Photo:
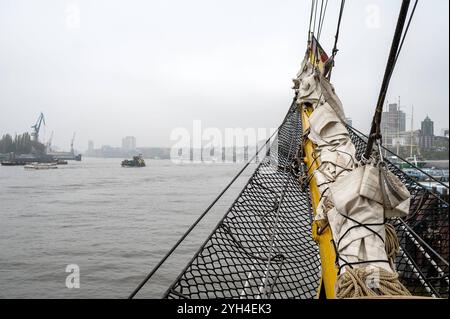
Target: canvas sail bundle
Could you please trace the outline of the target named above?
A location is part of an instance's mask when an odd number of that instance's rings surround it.
[[[407,189],[395,175],[390,172],[382,165],[362,165],[356,162],[356,151],[344,122],[345,116],[341,102],[337,96],[332,85],[306,57],[302,64],[302,68],[294,81],[298,105],[312,105],[314,109],[309,118],[310,129],[307,136],[315,145],[316,159],[320,166],[313,172],[321,197],[319,204],[316,210],[315,219],[323,223],[328,222],[332,230],[340,272],[343,273],[350,268],[382,269],[391,273],[395,273],[387,255],[385,245],[386,236],[385,225],[385,218],[405,216],[409,212],[410,195]]]
[[[310,62],[306,56],[301,69],[294,81],[294,88],[297,94],[297,101],[298,105],[309,104],[314,107],[314,111],[311,115],[309,120],[310,128],[308,137],[316,146],[316,153],[317,159],[320,163],[319,168],[313,172],[315,178],[322,197],[316,212],[316,220],[327,220],[326,213],[329,207],[326,203],[328,198],[329,186],[339,178],[344,176],[354,168],[356,151],[351,141],[347,130],[342,120],[344,114],[341,103],[332,86]]]

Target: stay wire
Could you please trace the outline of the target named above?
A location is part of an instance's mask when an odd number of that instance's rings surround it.
[[[328,2],[328,0],[326,0],[324,9],[322,18],[322,22],[320,24],[318,32],[318,40],[319,42],[320,38],[324,22],[327,10]]]
[[[396,63],[396,59],[399,55],[399,49],[410,3],[410,0],[403,0],[392,42],[388,60],[386,66],[382,84],[380,91],[373,118],[368,142],[362,160],[366,161],[370,158],[375,140],[379,140],[381,136],[380,129],[383,107],[389,85]]]
[[[416,0],[411,13],[408,21],[407,26],[403,35],[396,58],[395,57],[395,61],[394,65],[395,65],[397,61],[403,46],[405,39],[410,27],[411,22],[415,12],[418,2],[418,0]]]
[[[315,0],[312,0],[311,5],[310,19],[309,23],[308,34],[308,43],[310,43],[312,39],[311,38],[312,33],[311,30],[312,22],[314,11]]]
[[[320,9],[319,17],[317,29],[317,37],[318,37],[321,24],[322,20],[322,16],[323,8],[324,0],[321,0],[321,4]]]
[[[339,38],[341,23],[344,9],[345,5],[345,0],[341,0],[341,4],[340,9],[338,21],[336,30],[334,46],[333,47],[331,61],[330,60],[331,65],[329,66],[329,70],[327,73],[327,79],[330,80],[333,67],[334,67],[334,60],[337,53],[338,52],[337,45]]]
[[[313,28],[312,27],[313,32],[312,34],[314,37],[315,33],[316,26],[317,12],[317,7],[318,9],[317,1],[319,0],[316,0],[315,3],[314,15],[314,19]]]

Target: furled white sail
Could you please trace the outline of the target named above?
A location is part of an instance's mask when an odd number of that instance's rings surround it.
[[[344,121],[345,117],[342,104],[329,81],[324,77],[318,69],[313,67],[307,56],[303,62],[302,67],[294,82],[297,95],[297,103],[301,105],[310,104],[315,109],[309,118],[310,130],[307,137],[316,145],[316,154],[319,167],[313,173],[317,183],[321,197],[319,204],[316,210],[316,220],[328,221],[332,231],[342,272],[346,271],[345,265],[350,265],[355,268],[362,267],[380,267],[389,272],[395,272],[390,266],[385,248],[385,218],[403,216],[408,213],[410,195],[407,190],[397,177],[378,163],[358,163],[355,157],[356,151],[352,143]]]

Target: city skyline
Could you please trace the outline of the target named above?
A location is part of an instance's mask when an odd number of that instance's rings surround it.
[[[149,148],[170,148],[173,144],[164,146],[156,145],[143,145],[139,146],[137,143],[137,137],[128,135],[121,138],[114,143],[105,144],[101,143],[96,143],[94,139],[91,138],[87,140],[86,146],[81,146],[79,145],[75,148],[83,152],[89,151],[90,147],[88,146],[92,143],[94,149],[100,149],[103,147],[109,147],[113,148],[128,149],[124,145],[124,139],[129,138],[134,139],[134,146],[130,149]],[[383,123],[382,126],[383,143],[387,145],[392,145],[392,142],[387,142],[386,138],[395,139],[397,134],[397,130],[387,133],[383,128]],[[407,113],[403,120],[404,124],[403,128],[398,131],[401,135],[401,139],[405,133],[410,133],[411,129],[410,122],[406,119],[410,116]],[[448,137],[448,127],[444,127],[440,129],[433,128],[434,136],[444,136]],[[418,125],[414,124],[413,132],[421,131],[422,122],[426,119],[430,119],[434,123],[436,122],[430,117],[427,114],[424,119],[417,119]],[[352,118],[347,116],[346,120],[347,124],[352,125]],[[382,123],[386,121],[387,117],[382,117]],[[57,149],[62,149],[57,145],[53,146]],[[397,105],[395,102],[389,105]]]

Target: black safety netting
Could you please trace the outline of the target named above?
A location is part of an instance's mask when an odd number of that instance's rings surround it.
[[[398,218],[388,221],[395,226],[401,247],[396,259],[396,269],[402,282],[410,291],[414,295],[441,297],[448,297],[449,291],[449,268],[448,264],[449,250],[449,213],[448,196],[429,189],[405,173],[395,165],[385,158],[388,167],[407,187],[411,195],[411,202],[409,215],[403,219]],[[357,151],[357,160],[363,154],[366,146],[366,138],[354,129],[348,126],[349,133]],[[434,186],[441,184],[434,182]]]
[[[317,296],[321,273],[321,266],[318,248],[311,235],[312,212],[309,189],[300,183],[296,171],[293,167],[302,144],[302,128],[300,114],[297,107],[293,104],[263,160],[258,166],[242,191],[214,230],[165,294],[165,298],[313,298]],[[448,200],[429,190],[410,177],[389,161],[385,160],[390,170],[396,174],[407,187],[411,194],[410,214],[405,219],[394,219],[389,221],[395,226],[401,247],[396,259],[396,266],[401,282],[415,295],[448,297],[449,280],[448,271]],[[352,128],[348,127],[351,138],[356,147],[358,160],[367,145],[365,137]]]
[[[320,278],[321,269],[318,248],[311,236],[311,207],[308,190],[302,189],[295,175],[291,169],[291,165],[296,158],[302,132],[300,116],[297,107],[293,104],[284,122],[280,127],[277,136],[267,149],[266,156],[259,165],[238,197],[215,229],[188,266],[167,292],[167,298],[311,298],[316,296]]]

